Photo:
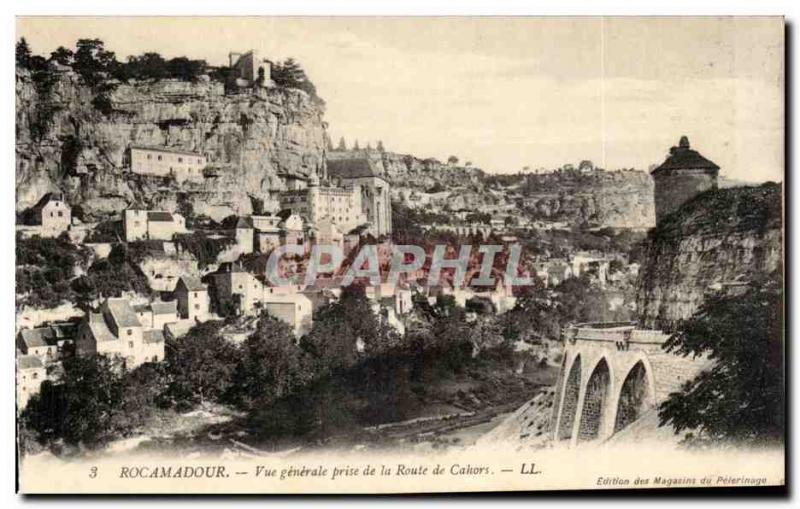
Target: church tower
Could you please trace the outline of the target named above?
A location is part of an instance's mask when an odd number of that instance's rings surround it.
[[[717,189],[719,166],[690,148],[690,144],[687,136],[681,136],[678,146],[671,147],[669,155],[663,163],[651,172],[655,185],[655,197],[656,219],[657,224],[665,217],[679,208],[686,202],[695,196],[710,189]]]

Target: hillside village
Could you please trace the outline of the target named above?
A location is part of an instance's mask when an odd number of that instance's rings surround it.
[[[306,386],[362,369],[377,358],[425,359],[425,370],[451,369],[447,376],[468,384],[442,396],[425,395],[422,389],[395,388],[387,398],[405,402],[408,412],[372,411],[387,404],[364,389],[357,424],[382,425],[432,412],[490,419],[516,408],[538,391],[553,385],[564,360],[562,333],[576,322],[640,323],[641,302],[646,302],[646,325],[657,330],[692,313],[699,303],[653,302],[670,293],[641,278],[658,262],[648,250],[647,232],[696,195],[717,188],[717,167],[694,151],[684,137],[652,174],[634,169],[602,169],[585,160],[550,170],[492,174],[453,159],[445,163],[375,148],[334,148],[327,137],[319,100],[304,78],[285,79],[286,63],[279,65],[248,51],[230,54],[229,66],[200,68],[193,77],[131,78],[107,92],[98,83],[88,88],[102,103],[93,107],[73,93],[89,79],[74,61],[55,58],[18,67],[18,124],[17,313],[16,327],[18,412],[68,377],[73,359],[110,358],[124,374],[141,369],[167,369],[173,383],[183,354],[219,335],[213,355],[222,360],[235,347],[243,356],[233,370],[255,363],[253,337],[291,338],[267,357],[288,363],[292,381],[274,381],[274,396],[267,403],[246,392],[228,396],[254,419],[264,418],[260,404],[273,411]],[[521,272],[531,277],[533,284],[520,290],[500,277],[493,287],[453,286],[449,277],[434,285],[427,285],[432,246],[483,243],[522,248]],[[345,272],[364,245],[376,246],[382,264],[388,264],[393,245],[424,245],[427,257],[424,267],[395,281],[340,286]],[[245,96],[270,113],[204,121],[182,111],[204,102],[239,108]],[[302,277],[316,245],[336,245],[346,257],[343,267],[311,282]],[[270,254],[291,245],[303,254],[283,257],[280,267],[287,281],[277,285],[269,277]],[[53,97],[57,93],[61,105],[47,127],[38,116]],[[73,123],[107,122],[105,131],[73,128],[62,115],[71,110]],[[209,389],[187,399],[172,383],[172,401],[209,402]],[[663,182],[688,178],[688,173],[703,183],[680,188]],[[131,109],[148,94],[152,94],[152,107]],[[703,284],[729,284],[727,272],[717,280],[710,276]],[[474,253],[469,278],[476,276],[480,258]],[[328,344],[333,336],[347,338],[344,346]],[[764,254],[765,264],[775,269],[774,254]],[[480,371],[497,364],[500,375]],[[166,116],[144,119],[156,109]]]

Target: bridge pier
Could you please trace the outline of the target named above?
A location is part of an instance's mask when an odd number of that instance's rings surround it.
[[[563,361],[555,392],[551,427],[554,441],[574,446],[594,443],[600,444],[653,409],[672,392],[678,389],[683,382],[694,376],[705,366],[705,362],[666,353],[661,346],[669,336],[658,331],[636,330],[632,323],[608,323],[576,326],[567,330],[564,336],[565,348]]]

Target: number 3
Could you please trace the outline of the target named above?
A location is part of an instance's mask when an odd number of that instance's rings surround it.
[[[97,472],[98,468],[95,466],[94,466],[90,468],[90,472],[89,477],[92,478],[92,479],[97,477]]]

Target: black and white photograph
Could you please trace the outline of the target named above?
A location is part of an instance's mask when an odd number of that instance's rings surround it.
[[[363,494],[784,487],[787,408],[785,341],[785,22],[782,16],[339,16],[17,16],[14,37],[14,203],[16,452],[18,491],[25,494]]]

